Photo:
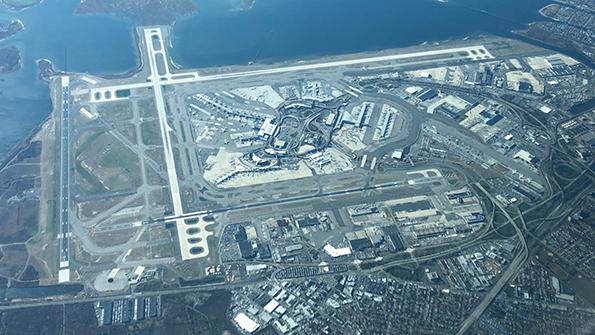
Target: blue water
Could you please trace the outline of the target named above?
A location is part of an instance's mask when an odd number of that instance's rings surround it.
[[[25,25],[25,30],[4,41],[0,42],[0,46],[16,45],[21,49],[23,61],[23,69],[0,77],[0,157],[4,157],[5,154],[43,120],[51,113],[50,93],[46,84],[38,80],[35,61],[42,58],[48,58],[60,69],[68,68],[73,71],[105,72],[109,73],[125,71],[136,66],[137,62],[130,22],[104,17],[84,17],[71,15],[78,1],[66,0],[46,0],[39,5],[18,13],[12,13],[0,9],[0,19],[20,18]]]
[[[178,21],[174,27],[174,47],[171,54],[176,63],[190,67],[205,67],[228,64],[245,64],[250,61],[269,62],[398,47],[482,33],[506,35],[511,29],[520,28],[529,22],[538,19],[537,11],[547,0],[451,0],[446,4],[431,0],[258,0],[252,10],[237,11],[240,0],[197,0],[199,11],[196,15]],[[27,29],[5,41],[0,42],[0,46],[18,45],[23,53],[23,70],[0,77],[0,157],[4,156],[17,142],[48,116],[51,110],[49,91],[45,84],[37,80],[35,60],[45,58],[52,60],[58,69],[81,72],[113,74],[126,72],[139,64],[133,33],[134,22],[128,19],[103,16],[74,16],[73,12],[78,0],[45,0],[42,4],[18,13],[10,13],[0,8],[0,19],[21,18]]]
[[[547,1],[533,0],[451,0],[446,4],[431,0],[367,0],[258,0],[252,10],[244,12],[222,10],[221,1],[203,1],[203,12],[194,17],[182,20],[175,25],[173,57],[182,65],[195,67],[228,64],[244,64],[250,61],[267,62],[332,54],[339,54],[407,46],[429,41],[435,41],[481,33],[487,33],[503,35],[538,18],[537,10]]]

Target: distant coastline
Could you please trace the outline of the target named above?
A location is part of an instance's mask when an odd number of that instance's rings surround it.
[[[581,55],[581,60],[591,67],[595,61],[595,47],[592,42],[592,19],[593,15],[590,11],[578,6],[574,1],[570,0],[566,3],[551,3],[541,8],[538,12],[545,19],[530,23],[526,29],[514,31],[514,33],[538,42],[546,44],[555,48],[566,50]]]
[[[12,11],[21,11],[26,9],[37,5],[41,3],[44,0],[0,0],[1,3],[7,8]]]
[[[168,25],[173,24],[178,17],[192,15],[197,11],[196,3],[191,0],[172,0],[157,2],[131,2],[128,6],[124,6],[116,0],[91,0],[83,2],[82,0],[76,7],[74,15],[99,15],[103,14],[120,16],[135,19],[140,25]]]

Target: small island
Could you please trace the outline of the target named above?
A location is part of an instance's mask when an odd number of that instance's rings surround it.
[[[10,46],[8,47],[0,48],[0,75],[5,74],[19,70],[21,67],[21,57],[20,52],[18,48],[14,46]]]
[[[2,22],[0,22],[0,41],[1,41],[14,35],[20,31],[24,29],[24,25],[20,20],[16,19],[9,22],[8,21]]]

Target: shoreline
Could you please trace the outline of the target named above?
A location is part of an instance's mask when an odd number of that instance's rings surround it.
[[[39,0],[35,3],[30,5],[18,6],[12,5],[8,3],[7,4],[4,0],[0,0],[1,5],[8,9],[10,12],[17,13],[28,9],[37,6],[41,4],[44,0]]]
[[[185,67],[175,62],[174,58],[169,57],[170,62],[175,70],[199,70],[201,74],[208,75],[232,71],[255,70],[272,66],[281,66],[293,64],[305,64],[320,61],[330,61],[377,55],[381,55],[399,52],[406,52],[428,46],[446,46],[454,44],[460,45],[475,44],[482,41],[487,42],[497,40],[503,40],[518,41],[539,47],[544,48],[539,42],[512,32],[517,38],[480,34],[469,35],[462,38],[455,38],[438,41],[428,41],[403,47],[359,52],[345,54],[323,55],[313,55],[306,57],[264,62],[258,62],[250,64],[232,64],[199,68]],[[144,67],[143,58],[138,50],[140,41],[138,27],[133,27],[133,31],[135,50],[137,57],[137,66],[124,72],[109,74],[93,74],[94,76],[109,80],[114,79],[124,79],[141,73]],[[67,72],[55,69],[50,59],[41,59],[37,60],[38,70],[37,79],[47,84],[51,81],[51,77],[59,75],[70,75],[87,73]],[[28,140],[37,133],[46,122],[52,117],[53,111],[51,111],[35,128],[31,130],[25,138],[19,141],[10,149],[5,157],[1,159],[0,168],[7,160],[9,161]],[[172,26],[165,25],[170,35],[168,46],[173,49],[172,37]],[[548,49],[556,51],[552,46],[545,45]],[[46,67],[42,69],[39,65],[46,62]],[[48,72],[43,74],[42,70]]]
[[[591,68],[595,70],[595,63],[579,50],[575,49],[570,49],[554,45],[533,37],[529,36],[527,33],[528,29],[524,30],[510,32],[515,35],[518,40],[535,45],[539,47],[548,49],[554,51],[558,52],[565,55],[573,58]]]
[[[402,47],[391,48],[348,53],[317,55],[312,55],[304,57],[279,60],[272,59],[264,60],[248,64],[238,64],[220,65],[205,67],[193,67],[183,66],[177,63],[173,63],[175,70],[197,71],[201,75],[206,76],[211,75],[224,74],[232,72],[241,72],[267,69],[273,67],[278,67],[302,65],[355,59],[390,55],[428,50],[438,47],[444,48],[453,47],[461,47],[481,44],[487,46],[492,43],[505,41],[512,44],[516,43],[528,45],[540,49],[544,47],[513,37],[485,34],[474,34],[458,38],[453,38],[437,41],[426,41],[419,43]],[[173,70],[172,73],[179,73]]]
[[[8,152],[0,161],[0,170],[4,168],[20,153],[22,149],[26,148],[31,142],[32,139],[38,135],[40,131],[47,122],[51,120],[53,112],[52,112],[41,122],[34,128],[29,131],[27,135],[13,146]]]
[[[245,70],[254,70],[265,67],[274,66],[280,66],[290,64],[300,64],[318,61],[327,61],[374,55],[381,55],[397,52],[407,52],[406,50],[414,49],[426,46],[430,46],[447,45],[456,43],[471,44],[481,39],[505,39],[503,37],[477,34],[458,39],[452,39],[430,42],[426,41],[421,43],[404,47],[360,52],[344,54],[326,55],[314,55],[300,59],[296,58],[277,61],[266,62],[259,62],[251,64],[232,64],[202,68],[198,68],[203,75],[212,74],[217,72],[225,72],[238,69]],[[139,33],[138,27],[132,27],[137,58],[137,65],[125,72],[109,74],[93,74],[94,76],[109,80],[114,79],[124,79],[138,74],[142,72],[144,66],[142,57],[139,51],[139,43],[142,43]],[[17,142],[7,153],[4,157],[0,157],[0,168],[8,164],[21,149],[36,135],[46,122],[52,118],[54,112],[52,109],[45,118],[34,128],[29,131],[26,136]],[[55,69],[51,60],[43,58],[36,61],[38,74],[37,79],[49,85],[52,77],[62,75],[69,75],[82,74],[87,73],[69,72]],[[170,61],[176,70],[188,69],[197,69],[182,66],[178,64],[170,57]],[[169,25],[165,25],[170,35],[170,39],[169,47],[173,48],[171,41],[171,34],[173,27]]]
[[[561,22],[560,20],[549,16],[546,12],[548,10],[553,7],[560,7],[562,6],[558,3],[552,3],[543,7],[538,10],[539,14],[543,17],[557,22]]]
[[[592,49],[589,50],[588,45],[579,40],[576,40],[564,35],[564,31],[553,31],[543,25],[551,24],[557,27],[563,26],[572,27],[582,32],[590,31],[588,27],[577,25],[573,22],[569,22],[556,16],[557,13],[564,8],[574,10],[580,13],[584,10],[572,4],[561,3],[554,1],[545,5],[538,10],[541,19],[529,23],[525,29],[513,30],[512,33],[526,40],[533,41],[537,45],[546,47],[568,55],[580,61],[589,67],[595,70],[595,57]]]
[[[143,58],[139,50],[140,50],[139,46],[139,42],[141,38],[138,31],[137,26],[132,26],[132,32],[134,49],[134,53],[136,56],[136,66],[124,72],[116,73],[96,74],[92,74],[95,76],[107,79],[120,79],[133,76],[141,72],[144,66]]]
[[[463,42],[477,40],[483,38],[499,38],[517,40],[537,46],[566,54],[593,67],[593,63],[587,60],[582,54],[547,43],[524,35],[519,31],[511,30],[509,36],[488,35],[480,33],[469,35],[464,38],[455,37],[444,40],[427,41],[411,45],[396,48],[372,50],[342,54],[310,55],[302,57],[293,57],[289,59],[262,59],[249,64],[222,64],[198,68],[202,74],[208,74],[227,71],[233,69],[257,69],[261,67],[294,63],[307,63],[322,59],[330,60],[363,55],[387,53],[396,50],[405,50],[413,48],[418,48],[425,45],[446,45],[458,42]],[[131,22],[131,26],[136,64],[135,66],[123,72],[113,73],[98,73],[92,75],[106,79],[122,79],[136,75],[144,69],[143,58],[139,51],[139,35],[137,23],[131,18],[121,15],[116,16]],[[51,70],[49,77],[45,78],[39,67],[37,79],[47,83],[50,76],[68,74],[76,72],[66,72],[55,69],[50,59],[38,59],[38,64],[42,61],[47,61]],[[31,132],[36,132],[51,116],[54,111],[50,111],[47,117],[22,140],[18,141],[8,152],[4,157],[0,157],[2,162],[13,154],[16,148],[29,138]],[[187,19],[183,17],[177,19],[170,24],[161,26],[166,27],[170,36],[168,46],[170,50],[174,48],[173,41],[175,37],[173,32],[176,24],[180,20]],[[169,60],[175,70],[195,68],[184,66],[172,57],[170,52]],[[20,11],[33,6],[41,4],[43,0],[33,5],[18,9]],[[75,13],[74,15],[82,16],[90,14]],[[2,4],[6,6],[4,1],[0,0]],[[110,16],[110,14],[98,14]]]
[[[138,34],[137,26],[132,26],[131,30],[132,30],[131,34],[133,39],[132,45],[134,46],[134,53],[136,57],[136,65],[124,71],[111,73],[93,73],[92,76],[108,80],[119,79],[124,79],[135,75],[141,72],[144,66],[143,58],[139,51],[139,42],[140,37]],[[78,74],[90,74],[87,72],[76,72],[59,70],[54,67],[54,63],[49,58],[42,58],[35,61],[38,66],[38,71],[40,70],[39,65],[41,62],[49,64],[43,69],[47,69],[50,73],[48,76]],[[49,79],[40,77],[43,73],[38,73],[37,79],[47,83]]]

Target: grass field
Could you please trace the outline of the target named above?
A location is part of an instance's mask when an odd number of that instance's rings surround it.
[[[77,180],[83,190],[87,194],[96,194],[108,191],[115,191],[133,189],[139,186],[142,181],[141,175],[139,158],[134,152],[120,142],[112,135],[106,132],[101,131],[87,134],[77,142],[80,143],[76,149],[76,156],[75,169],[77,173]]]

